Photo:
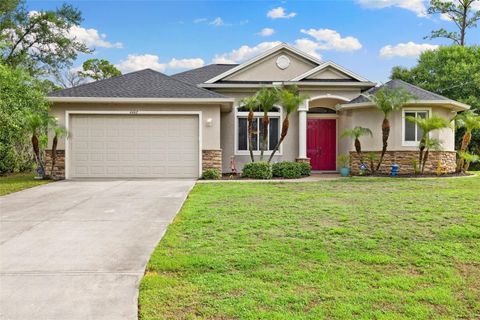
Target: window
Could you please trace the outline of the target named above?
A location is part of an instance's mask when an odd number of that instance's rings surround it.
[[[236,125],[237,129],[236,140],[236,152],[239,154],[248,154],[249,150],[248,127],[248,119],[247,121],[248,112],[242,107],[237,108]],[[280,121],[281,115],[280,108],[275,108],[273,111],[268,113],[269,119],[270,121],[268,130],[267,145],[265,151],[268,152],[273,150],[278,142],[280,133]],[[263,113],[257,110],[254,114],[252,141],[252,150],[258,153],[261,151],[261,145],[262,141],[261,135],[263,131]]]
[[[403,115],[403,145],[408,146],[417,146],[421,139],[423,133],[421,128],[420,128],[414,123],[408,120],[407,121],[407,117],[422,118],[424,119],[428,117],[429,111],[425,110],[404,110]]]

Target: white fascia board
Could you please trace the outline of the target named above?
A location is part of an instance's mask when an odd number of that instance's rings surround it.
[[[450,108],[456,111],[462,111],[470,109],[470,106],[456,101],[450,100],[417,100],[405,106],[424,106],[422,105],[442,106]],[[336,110],[345,110],[361,108],[369,107],[373,107],[375,105],[371,102],[361,102],[363,103],[345,104],[341,104],[337,106]]]
[[[331,67],[343,73],[348,75],[353,78],[362,82],[370,82],[369,80],[343,67],[337,64],[332,61],[328,61],[306,72],[305,73],[294,78],[290,81],[299,81],[306,78],[311,75],[316,73],[328,67]]]
[[[285,49],[290,51],[304,58],[317,64],[322,64],[322,62],[318,59],[295,48],[285,43],[282,43],[277,46],[273,47],[272,49],[268,50],[261,54],[225,72],[209,80],[205,81],[206,84],[210,84],[220,80],[247,67],[264,58],[280,50]]]
[[[192,104],[219,103],[232,103],[236,100],[233,98],[167,98],[132,98],[110,97],[47,97],[47,100],[51,102],[78,103],[177,103],[175,104],[184,103]]]
[[[369,82],[315,82],[304,82],[290,81],[281,82],[282,85],[296,85],[300,87],[336,87],[362,87],[370,88],[375,86],[375,83]],[[230,83],[215,83],[211,84],[201,84],[197,86],[204,88],[253,88],[272,87],[280,85],[278,84],[246,84],[238,83],[240,84]]]

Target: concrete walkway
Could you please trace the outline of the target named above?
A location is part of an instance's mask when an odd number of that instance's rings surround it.
[[[138,286],[151,253],[184,201],[195,180],[146,180],[106,181],[68,181],[53,183],[12,194],[0,198],[0,319],[60,319],[64,320],[89,319],[137,319],[137,308]]]

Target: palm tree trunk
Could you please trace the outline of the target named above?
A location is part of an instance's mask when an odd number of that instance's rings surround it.
[[[50,175],[53,180],[54,177],[54,169],[56,162],[56,154],[58,141],[58,137],[59,136],[55,135],[52,142],[51,157],[52,164],[51,165],[51,171]]]
[[[38,137],[37,138],[36,134],[33,134],[31,139],[35,160],[42,170],[43,174],[44,177],[45,175],[45,169],[41,160],[40,155],[40,151]]]
[[[267,140],[268,136],[268,130],[269,120],[268,115],[264,115],[263,120],[262,118],[263,125],[262,144],[261,150],[260,161],[263,161],[264,152],[266,149]]]
[[[471,131],[466,131],[463,137],[462,142],[460,149],[460,152],[464,152],[466,151],[469,144],[472,136]],[[462,158],[460,158],[457,163],[457,165],[456,172],[460,172],[464,166],[465,162],[466,161]]]
[[[248,122],[248,137],[249,151],[252,163],[253,161],[254,163],[254,158],[252,146],[253,128],[254,114],[252,110],[250,110],[248,116],[247,120]]]
[[[289,121],[288,116],[286,116],[282,124],[282,129],[280,138],[270,156],[268,162],[270,163],[273,158],[273,157],[277,151],[278,151],[279,147],[285,138],[288,132],[289,126]]]
[[[419,165],[421,165],[422,164],[423,156],[425,148],[425,144],[426,144],[425,138],[421,138],[423,139],[420,141],[419,154]]]
[[[423,159],[423,163],[420,165],[422,165],[421,169],[421,173],[423,176],[424,172],[426,163],[428,159],[429,153],[429,149],[427,148],[424,155]]]
[[[388,141],[390,130],[390,125],[389,120],[385,117],[382,123],[382,138],[383,144],[382,151],[376,170],[377,171],[379,170],[384,158],[384,156],[387,150],[388,145]]]
[[[359,157],[361,165],[362,163],[363,165],[363,158],[361,150],[361,144],[359,139],[357,138],[356,137],[354,143],[355,149]]]

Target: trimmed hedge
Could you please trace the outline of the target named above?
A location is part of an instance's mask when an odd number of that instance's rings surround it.
[[[207,169],[203,172],[202,177],[202,179],[207,180],[215,180],[220,179],[221,175],[219,171],[216,169]]]
[[[252,163],[247,163],[243,168],[242,176],[250,178],[255,179],[271,179],[273,175],[272,174],[272,166],[267,162],[250,162]]]
[[[285,162],[274,163],[272,166],[272,172],[274,177],[279,177],[287,179],[293,179],[300,178],[303,176],[309,176],[311,173],[311,169],[310,164],[306,163],[289,162],[285,161]]]

